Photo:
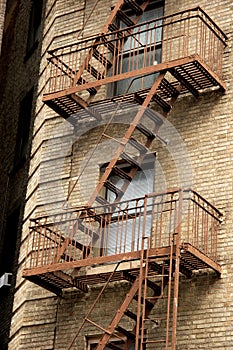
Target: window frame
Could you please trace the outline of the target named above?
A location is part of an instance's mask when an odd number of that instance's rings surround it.
[[[109,95],[118,96],[124,94],[125,94],[126,90],[124,86],[128,87],[130,83],[130,81],[134,79],[135,78],[128,78],[126,79],[120,80],[113,83],[111,87],[109,88],[108,93]],[[140,83],[140,80],[143,81],[143,85],[146,84],[145,81],[148,80],[150,86],[151,82],[151,81],[155,79],[157,75],[155,73],[155,78],[153,79],[153,75],[149,75],[145,79],[145,76],[138,76],[135,82],[127,92],[134,92],[138,90],[138,87]],[[144,13],[158,9],[162,9],[162,17],[164,14],[165,1],[163,0],[155,0],[150,3],[145,10]],[[163,34],[161,31],[161,40],[158,42],[154,48],[158,53],[158,62],[159,64],[162,58],[162,46]],[[130,55],[126,50],[123,54],[123,59],[126,60]],[[129,17],[135,14],[130,10],[129,10],[127,14]],[[136,51],[137,51],[139,55],[140,53],[137,47]],[[117,25],[120,27],[120,23],[118,21]],[[140,51],[143,53],[144,48]],[[160,18],[161,16],[157,17]],[[117,74],[117,72],[114,73]]]

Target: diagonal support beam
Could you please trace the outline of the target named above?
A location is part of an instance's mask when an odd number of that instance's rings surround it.
[[[95,190],[91,196],[89,200],[87,205],[91,207],[95,200],[97,196],[100,192],[106,181],[111,173],[112,170],[114,166],[115,166],[129,139],[133,133],[141,119],[143,115],[145,110],[148,106],[156,92],[158,88],[166,73],[166,71],[165,71],[161,73],[160,74],[154,83],[143,102],[141,107],[134,118],[124,136],[121,141],[120,145],[116,151],[112,159],[106,169],[98,184],[97,185]]]

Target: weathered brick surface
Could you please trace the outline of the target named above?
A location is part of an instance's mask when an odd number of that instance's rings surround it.
[[[27,169],[21,169],[11,180],[11,190],[8,194],[8,210],[19,197],[25,196],[26,200],[22,237],[14,302],[9,350],[66,349],[100,289],[92,288],[87,294],[77,291],[67,291],[62,299],[57,297],[37,286],[22,279],[22,271],[27,261],[26,252],[29,218],[50,213],[60,210],[72,185],[83,168],[104,127],[89,125],[85,134],[80,128],[75,136],[72,128],[58,116],[42,103],[41,99],[46,81],[45,71],[47,50],[74,42],[79,37],[91,35],[98,32],[103,25],[115,1],[101,0],[87,24],[84,30],[80,32],[96,1],[48,0],[45,5],[41,31],[41,47],[24,63],[24,56],[30,5],[30,1],[21,1],[15,23],[15,33],[12,39],[14,49],[7,73],[7,81],[4,86],[4,100],[1,106],[1,126],[6,145],[2,145],[5,151],[5,159],[9,159],[6,174],[13,162],[13,146],[15,142],[19,103],[24,94],[33,84],[36,85],[34,102],[35,120],[31,130],[32,146],[28,179],[26,188]],[[157,141],[153,142],[152,151],[157,152],[157,163],[155,181],[155,190],[189,184],[217,207],[224,214],[219,236],[219,261],[224,269],[220,279],[213,274],[200,273],[189,279],[182,277],[180,285],[179,311],[177,337],[177,350],[194,349],[231,349],[233,340],[232,323],[233,308],[232,295],[232,253],[233,237],[231,233],[233,200],[232,191],[232,156],[233,150],[232,135],[233,125],[232,108],[232,60],[232,3],[228,0],[213,2],[204,0],[197,2],[219,25],[229,37],[229,42],[224,54],[223,63],[223,78],[227,85],[226,94],[212,91],[204,94],[197,100],[192,95],[180,97],[168,118],[177,137],[169,133],[170,143],[166,148]],[[70,204],[77,205],[86,203],[99,177],[99,166],[109,160],[114,151],[115,144],[106,140],[99,146],[70,198]],[[118,306],[128,287],[128,283],[120,284],[116,283],[110,286],[90,318],[106,327]],[[165,1],[165,15],[193,7],[193,1]],[[75,349],[85,349],[85,335],[100,334],[99,330],[87,323],[76,342]],[[118,138],[124,133],[125,125],[123,124],[110,126],[109,134]],[[180,151],[180,141],[191,166],[191,178],[185,178],[185,174],[189,174],[190,169]],[[168,129],[161,129],[161,136],[167,137]],[[4,172],[1,179],[4,188],[6,183],[6,176]],[[159,310],[164,314],[164,307],[161,303]],[[179,146],[174,158],[175,146]]]

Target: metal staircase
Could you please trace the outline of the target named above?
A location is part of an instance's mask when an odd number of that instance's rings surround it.
[[[91,320],[90,316],[107,287],[112,280],[120,264],[116,264],[115,268],[93,303],[79,328],[68,347],[67,350],[72,349],[85,323],[89,323],[101,330],[103,333],[99,340],[95,350],[104,350],[106,347],[115,350],[130,350],[133,346],[135,350],[154,349],[154,346],[159,349],[168,349],[171,344],[175,344],[175,327],[171,327],[172,321],[175,325],[176,312],[173,312],[173,321],[171,310],[172,305],[171,284],[173,279],[172,276],[175,271],[173,261],[175,255],[173,243],[171,244],[170,253],[166,261],[158,263],[155,259],[151,259],[148,253],[148,249],[144,250],[144,241],[147,240],[147,248],[149,248],[149,237],[144,237],[142,241],[142,245],[140,261],[140,268],[135,276],[129,272],[125,272],[125,277],[131,285],[120,306],[106,329],[102,326]],[[165,316],[163,317],[158,313],[156,313],[156,303],[162,301],[165,306]],[[123,325],[127,323],[127,318],[135,322],[135,326],[130,330]],[[113,338],[121,341],[123,347],[120,347],[112,341]],[[161,324],[166,331],[162,334]],[[153,339],[150,335],[152,329]],[[153,333],[153,327],[157,329]],[[176,349],[173,345],[171,349]]]

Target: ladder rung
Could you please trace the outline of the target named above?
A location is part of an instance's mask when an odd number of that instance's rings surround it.
[[[122,190],[118,188],[112,183],[108,180],[107,179],[104,183],[104,186],[112,192],[116,194],[117,196],[121,196],[125,193],[121,191]]]
[[[137,123],[136,129],[138,130],[142,133],[147,137],[151,139],[154,139],[155,137],[154,133],[144,126],[143,124],[139,123],[138,125]]]
[[[143,11],[141,7],[133,0],[127,0],[123,1],[135,12],[135,14],[139,15],[143,13]]]
[[[129,164],[133,167],[139,168],[140,166],[135,159],[131,157],[127,154],[124,152],[121,153],[121,158],[123,159]]]
[[[150,119],[155,122],[156,125],[161,126],[163,124],[163,120],[158,112],[155,111],[149,108],[147,108],[144,113],[144,115],[148,117]]]
[[[139,154],[143,154],[147,153],[148,149],[143,145],[142,144],[132,137],[129,139],[129,143],[141,153]]]
[[[88,65],[86,70],[94,77],[98,80],[102,79],[106,76],[102,73],[97,71],[94,67],[89,64]]]
[[[128,26],[133,26],[135,23],[126,15],[124,11],[120,10],[118,10],[117,15],[118,18]]]
[[[127,330],[120,326],[117,326],[116,329],[118,332],[124,335],[128,338],[131,339],[135,339],[135,335],[131,332]]]
[[[132,179],[132,177],[127,173],[123,170],[117,166],[114,166],[112,170],[112,173],[118,176],[123,179],[125,179],[129,181],[133,180]]]
[[[125,315],[134,320],[137,321],[137,315],[130,311],[131,310],[126,310],[125,313]]]
[[[108,69],[112,67],[112,65],[111,61],[110,61],[101,53],[96,49],[94,49],[93,54],[94,57],[104,66]]]

